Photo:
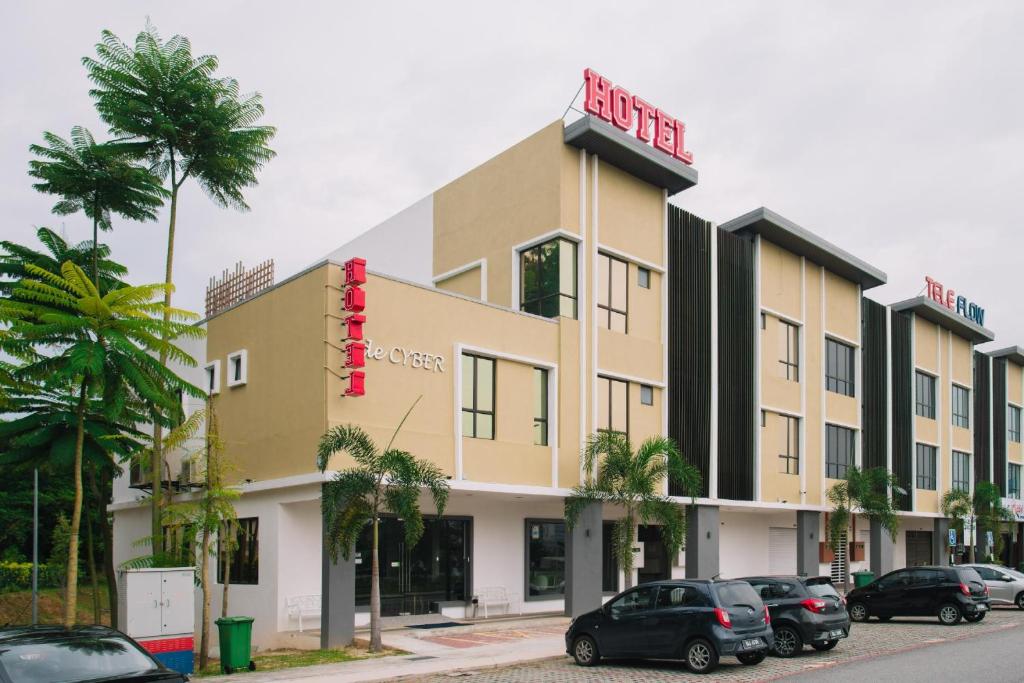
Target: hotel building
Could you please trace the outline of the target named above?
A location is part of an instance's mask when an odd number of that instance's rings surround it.
[[[426,531],[414,548],[404,545],[401,519],[384,518],[381,529],[381,583],[384,615],[438,612],[457,618],[474,614],[474,596],[495,587],[510,596],[513,611],[581,613],[624,586],[610,547],[608,526],[620,512],[593,506],[570,531],[563,520],[563,500],[582,479],[580,446],[596,430],[624,431],[635,445],[650,435],[669,434],[703,476],[703,489],[693,501],[668,483],[665,491],[690,508],[686,550],[669,557],[656,527],[640,527],[636,580],[780,573],[832,574],[948,560],[948,522],[938,510],[943,492],[988,478],[1019,498],[1021,465],[1020,414],[1024,401],[1024,353],[1018,346],[986,355],[974,347],[994,338],[986,328],[925,296],[885,306],[865,296],[887,280],[884,272],[765,207],[721,224],[712,223],[669,203],[699,180],[695,168],[590,114],[570,123],[554,122],[272,288],[203,321],[209,336],[192,350],[202,364],[192,377],[211,392],[228,458],[243,492],[236,506],[244,534],[232,565],[231,612],[255,615],[254,638],[258,646],[316,646],[298,634],[295,605],[305,595],[322,602],[321,642],[338,645],[368,620],[369,564],[366,534],[350,560],[331,563],[323,551],[319,493],[326,477],[316,469],[317,440],[333,425],[357,424],[383,445],[418,398],[394,445],[438,465],[450,479],[450,504],[440,519],[425,495]],[[825,545],[827,491],[852,466],[889,468],[905,488],[896,542],[858,516],[835,556]],[[367,260],[365,395],[346,396],[343,263],[354,256]],[[149,534],[148,501],[127,474],[117,482],[114,505],[117,562],[141,554],[132,542]],[[338,454],[331,470],[352,466],[351,458]],[[306,616],[303,628],[318,628],[317,618]]]

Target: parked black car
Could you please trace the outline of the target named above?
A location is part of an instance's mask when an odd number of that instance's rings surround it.
[[[58,626],[36,626],[0,629],[0,680],[4,683],[82,683],[93,681],[109,683],[183,683],[189,680],[186,675],[167,669],[133,640],[118,631],[103,626],[85,626],[68,629]]]
[[[848,610],[852,621],[863,622],[874,616],[885,622],[895,616],[937,616],[940,622],[947,625],[954,625],[965,619],[970,622],[981,621],[990,609],[989,590],[977,571],[968,567],[922,566],[890,572],[864,587],[855,589],[847,595]]]
[[[769,610],[774,634],[774,652],[781,657],[791,657],[800,653],[806,643],[820,651],[830,650],[835,647],[840,639],[849,637],[850,621],[845,601],[834,588],[829,577],[774,576],[770,577],[749,577],[744,579],[759,593]]]
[[[721,656],[735,656],[744,664],[752,665],[762,662],[773,643],[769,612],[749,583],[738,581],[673,580],[647,583],[617,595],[600,608],[575,618],[566,633],[566,650],[581,666],[594,666],[602,657],[620,658],[682,659],[693,672],[702,673],[713,671]]]

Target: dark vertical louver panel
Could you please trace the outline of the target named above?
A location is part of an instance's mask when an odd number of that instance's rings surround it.
[[[912,502],[912,461],[914,450],[912,425],[913,415],[913,390],[911,381],[913,369],[911,341],[911,317],[894,311],[891,315],[892,417],[892,470],[900,485],[908,493],[905,495],[893,494],[899,510],[910,510]]]
[[[678,444],[685,460],[700,470],[703,480],[702,496],[709,496],[710,448],[711,361],[710,223],[678,208],[670,205],[668,219],[668,346],[668,433]],[[670,482],[670,493],[677,496],[683,493],[675,482]]]
[[[993,358],[991,370],[992,401],[992,468],[991,479],[999,488],[1005,496],[1006,491],[1007,433],[1007,403],[1006,358]]]
[[[868,468],[887,466],[887,419],[888,413],[887,380],[886,307],[865,297],[862,301],[862,369],[863,385],[861,391],[863,467]]]
[[[989,356],[976,350],[973,355],[974,365],[974,380],[973,384],[974,404],[973,424],[974,432],[974,474],[976,482],[985,481],[991,481],[990,458],[991,400],[991,382],[989,362]]]
[[[718,265],[718,478],[719,498],[750,501],[754,498],[755,402],[755,335],[756,326],[754,245],[751,241],[723,231],[717,231]]]

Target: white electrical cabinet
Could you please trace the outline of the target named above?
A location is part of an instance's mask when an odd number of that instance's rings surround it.
[[[188,635],[194,634],[195,623],[194,582],[195,573],[193,568],[160,568],[150,569],[127,570],[120,572],[119,591],[119,625],[126,634],[136,639]]]

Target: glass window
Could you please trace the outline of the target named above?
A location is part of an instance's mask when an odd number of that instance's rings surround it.
[[[915,405],[916,415],[932,419],[935,419],[935,386],[936,382],[934,377],[919,371],[915,373],[916,386],[915,397]]]
[[[1021,465],[1009,463],[1008,494],[1009,497],[1019,499],[1021,496],[1021,490],[1020,486],[1021,482]]]
[[[614,552],[614,522],[602,522],[602,591],[608,593],[617,593],[619,589],[619,571],[618,562]]]
[[[849,467],[854,466],[855,448],[855,434],[853,429],[829,424],[826,428],[826,474],[827,478],[840,479],[845,478]]]
[[[617,616],[654,608],[658,587],[656,586],[642,586],[626,593],[617,599],[610,603],[610,612],[612,616]]]
[[[855,359],[854,348],[850,346],[831,339],[826,339],[826,387],[828,391],[852,397],[854,393],[855,383]]]
[[[30,681],[34,683],[59,683],[69,681],[115,680],[148,680],[147,673],[157,674],[158,665],[136,645],[124,636],[113,635],[109,636],[89,636],[43,639],[33,636],[29,642],[5,643],[0,652],[0,678],[11,681]]]
[[[259,583],[259,572],[258,517],[238,519],[226,525],[218,539],[218,556],[217,583],[224,584],[224,571],[226,555],[230,545],[229,572],[229,583],[254,585]]]
[[[520,252],[520,306],[523,311],[551,318],[561,316],[577,318],[577,244],[568,240],[557,238]]]
[[[527,540],[527,598],[549,597],[564,596],[565,582],[565,522],[557,521],[526,520]]]
[[[649,406],[653,405],[653,387],[646,385],[640,385],[640,400],[641,404]]]
[[[796,325],[780,320],[779,321],[780,336],[779,341],[781,376],[786,379],[795,382],[799,381],[799,330]]]
[[[970,406],[969,401],[970,393],[968,389],[958,385],[952,385],[952,425],[964,428],[969,428],[970,424]]]
[[[1008,405],[1008,437],[1011,442],[1021,443],[1021,408],[1013,405]]]
[[[462,412],[463,436],[486,439],[495,439],[495,380],[496,364],[494,359],[467,354],[462,355]]]
[[[598,431],[612,431],[628,436],[628,396],[629,382],[599,376],[597,380],[597,395],[595,399],[598,404]]]
[[[966,491],[970,491],[971,463],[971,458],[970,454],[958,451],[952,451],[952,471],[951,488]]]
[[[786,474],[799,474],[799,422],[798,418],[782,415],[777,415],[784,433],[780,437],[779,446],[780,472]]]
[[[932,490],[936,490],[936,455],[937,451],[936,447],[924,444],[916,444],[916,485],[917,489]]]
[[[687,585],[683,586],[676,586],[662,585],[658,591],[656,608],[660,609],[677,607],[698,606],[707,606],[705,598],[701,591],[694,586]]]
[[[597,261],[598,277],[598,287],[597,300],[598,306],[597,319],[598,325],[614,331],[627,333],[628,297],[628,289],[627,285],[628,269],[627,262],[599,252]]]
[[[649,289],[650,287],[650,270],[646,268],[642,267],[638,267],[637,271],[638,273],[638,286],[642,288]]]
[[[548,370],[539,368],[533,368],[534,386],[534,445],[548,446]]]

